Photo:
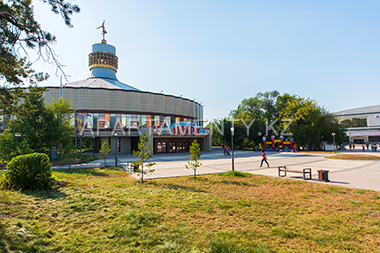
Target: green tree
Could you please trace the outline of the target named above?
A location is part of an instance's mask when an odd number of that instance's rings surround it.
[[[231,134],[230,129],[233,121],[233,125],[235,129],[234,142],[237,148],[253,148],[255,144],[260,144],[264,135],[280,135],[289,122],[289,120],[292,120],[290,127],[285,133],[292,133],[296,143],[308,149],[321,149],[322,140],[332,142],[331,132],[336,132],[336,143],[341,143],[345,138],[344,127],[338,123],[334,115],[329,113],[314,101],[286,93],[282,95],[277,91],[268,91],[270,92],[258,93],[254,97],[243,100],[236,110],[231,111],[228,118],[212,123],[209,127],[215,125],[220,129],[224,129],[224,132],[213,131],[212,141],[214,145],[220,145],[223,143],[227,145],[231,144]]]
[[[106,157],[111,154],[111,147],[109,143],[107,142],[109,141],[104,141],[102,144],[100,151],[100,157],[103,158],[104,158],[104,166],[106,166]]]
[[[289,128],[289,132],[292,133],[296,143],[308,150],[320,149],[323,139],[331,143],[332,143],[332,137],[331,133],[336,132],[336,143],[339,144],[345,140],[345,128],[339,124],[335,116],[329,113],[321,107],[313,100],[300,97],[296,97],[293,99],[288,101],[286,106],[279,113],[280,117],[290,119],[293,121]]]
[[[56,130],[58,135],[56,141],[55,146],[60,146],[60,152],[62,158],[62,147],[65,146],[71,141],[73,132],[74,132],[74,128],[70,123],[73,114],[71,112],[70,108],[72,104],[69,99],[65,99],[61,96],[56,102],[54,98],[52,98],[52,103],[48,108],[53,112],[56,124]]]
[[[17,145],[16,138],[13,133],[12,133],[8,131],[4,131],[2,135],[0,137],[0,156],[3,161],[7,163],[12,160],[12,158],[16,156]]]
[[[194,173],[194,178],[196,178],[196,170],[203,164],[198,161],[200,159],[201,155],[200,147],[199,144],[196,139],[194,139],[190,148],[190,154],[191,152],[190,159],[188,162],[189,163],[185,165],[186,169],[193,169]]]
[[[154,170],[150,168],[156,164],[151,162],[147,163],[146,162],[151,159],[153,155],[152,153],[151,144],[147,144],[149,141],[148,137],[145,132],[140,136],[140,137],[138,145],[138,149],[137,151],[133,151],[134,156],[138,159],[133,164],[139,168],[137,171],[139,177],[141,173],[141,180],[142,184],[144,182],[143,177],[144,177],[144,173],[147,174],[152,173],[155,171]],[[145,167],[147,167],[147,171],[144,172],[144,164],[145,162]]]
[[[19,106],[19,110],[15,113],[16,119],[12,120],[9,126],[9,130],[14,133],[18,132],[22,134],[22,138],[25,139],[32,149],[38,152],[49,154],[50,152],[50,148],[55,144],[57,139],[59,139],[58,125],[51,110],[45,105],[43,95],[46,88],[31,86],[29,89],[29,93],[24,100],[24,103]]]
[[[58,61],[54,58],[54,52],[49,46],[56,41],[55,36],[48,32],[41,29],[41,25],[35,20],[34,15],[33,5],[31,0],[9,0],[0,2],[0,63],[0,77],[5,79],[6,82],[15,85],[21,84],[25,79],[32,84],[48,78],[48,76],[41,73],[36,73],[31,67],[31,63],[27,61],[27,57],[20,57],[19,50],[14,50],[18,48],[29,48],[33,49],[37,48],[40,55],[43,59],[42,51],[46,48],[46,56],[56,64],[60,68]],[[68,27],[72,27],[71,20],[72,14],[80,12],[80,8],[76,5],[64,0],[41,0],[45,3],[49,4],[53,13],[60,14],[63,18],[65,23]]]

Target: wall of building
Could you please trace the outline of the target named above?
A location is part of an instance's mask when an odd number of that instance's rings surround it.
[[[161,115],[181,117],[196,119],[202,119],[203,115],[203,107],[197,102],[183,98],[162,94],[145,92],[118,90],[75,88],[62,88],[62,95],[65,99],[69,99],[72,101],[72,105],[71,109],[83,112],[97,112],[120,113],[145,114],[150,115],[154,114]],[[47,103],[51,103],[52,99],[58,100],[60,96],[60,88],[56,87],[49,87],[49,90],[45,94],[45,100]]]

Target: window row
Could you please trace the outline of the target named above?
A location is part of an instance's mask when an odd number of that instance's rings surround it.
[[[147,115],[125,114],[119,114],[97,113],[82,113],[85,119],[84,122],[89,122],[86,124],[86,128],[116,128],[114,127],[121,128],[140,128],[138,127],[148,128],[154,126],[161,126],[164,124],[165,126],[180,122],[192,121],[188,118],[177,117],[173,117],[156,115]],[[91,124],[91,126],[88,125]]]

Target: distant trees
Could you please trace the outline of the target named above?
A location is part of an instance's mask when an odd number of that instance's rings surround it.
[[[306,149],[320,149],[322,141],[326,141],[332,143],[332,132],[336,133],[335,140],[337,144],[343,142],[345,138],[345,128],[339,124],[334,115],[330,114],[313,100],[285,93],[282,95],[277,91],[269,91],[262,93],[257,93],[255,97],[248,98],[243,100],[236,110],[231,111],[228,117],[210,123],[208,127],[213,128],[213,145],[227,144],[231,143],[231,135],[230,128],[234,125],[235,132],[234,137],[234,143],[237,148],[252,148],[256,145],[260,145],[263,136],[267,136],[274,135],[278,138],[282,135],[286,137],[293,137],[296,143]]]

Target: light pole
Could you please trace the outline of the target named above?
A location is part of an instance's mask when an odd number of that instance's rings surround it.
[[[335,141],[335,137],[336,133],[334,132],[332,133],[331,133],[333,137],[333,138],[334,152],[336,150]]]
[[[18,148],[19,142],[19,138],[21,135],[22,134],[17,132],[15,133],[14,134],[14,135],[17,139],[16,156],[18,155]]]
[[[115,148],[116,146],[115,153],[115,166],[119,166],[117,164],[117,160],[118,146],[118,142],[117,133],[114,134],[115,138]]]
[[[232,171],[234,171],[234,144],[233,140],[234,132],[234,127],[231,127],[231,140],[232,146],[231,144],[232,152]]]
[[[95,136],[93,136],[93,157],[95,157]]]

